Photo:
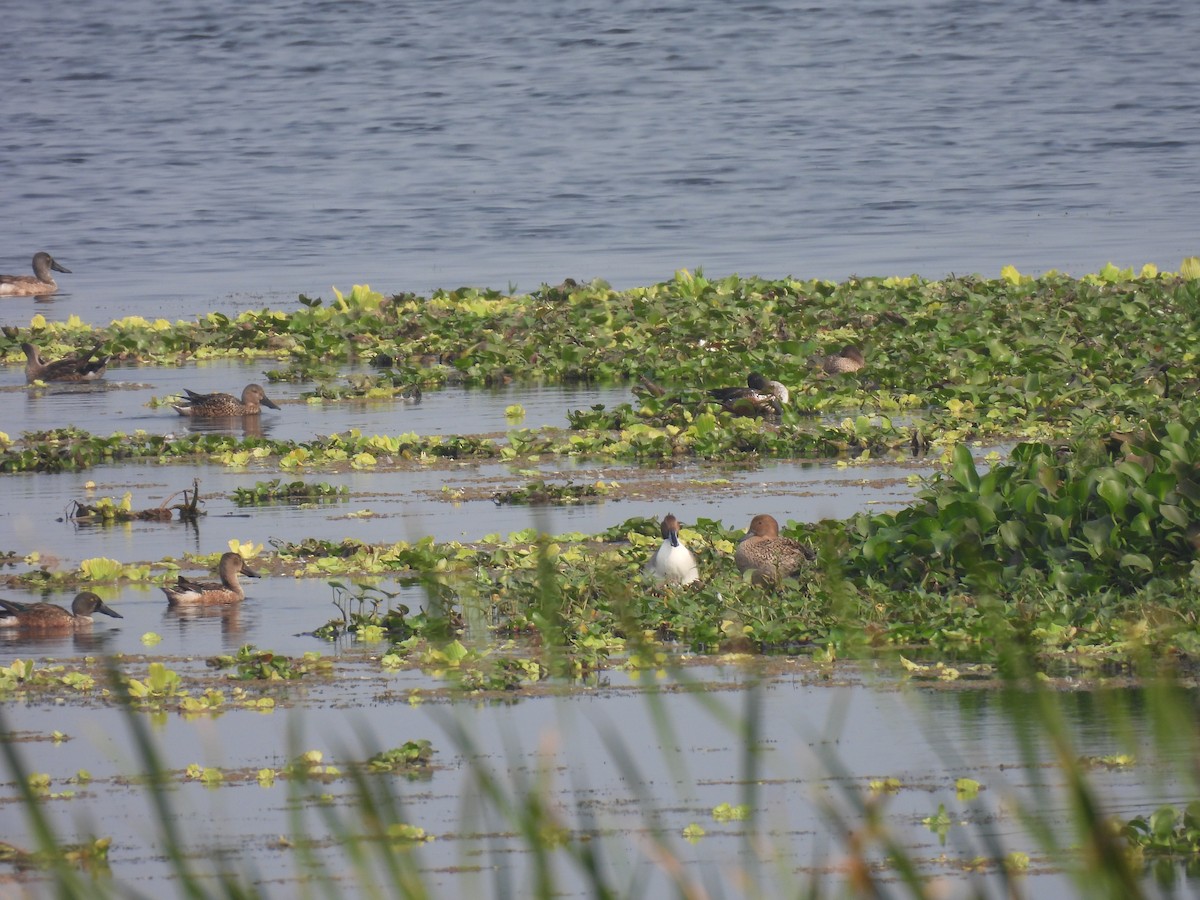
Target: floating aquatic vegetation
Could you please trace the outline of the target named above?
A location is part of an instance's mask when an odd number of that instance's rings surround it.
[[[146,679],[140,680],[126,675],[122,682],[132,701],[136,704],[144,706],[160,705],[166,700],[184,693],[181,679],[178,673],[159,662],[150,662]]]
[[[745,804],[732,805],[728,803],[722,803],[712,809],[712,816],[714,820],[720,822],[743,821],[749,818],[751,811],[749,805]]]
[[[110,498],[100,498],[90,504],[72,500],[73,506],[67,517],[78,524],[107,524],[132,521],[170,521],[177,510],[181,521],[195,521],[202,513],[200,509],[199,480],[195,478],[191,492],[186,489],[173,493],[162,501],[158,507],[136,510],[132,509],[132,494],[128,491],[120,501]],[[171,501],[182,495],[182,503],[170,505]]]
[[[107,874],[109,870],[108,855],[111,844],[111,837],[93,838],[83,843],[65,843],[55,848],[53,852],[43,850],[35,851],[27,851],[7,842],[0,842],[0,863],[8,863],[19,869],[49,869],[61,865],[66,865],[96,874]]]
[[[237,670],[228,677],[240,680],[260,680],[275,681],[299,679],[313,672],[328,673],[332,670],[332,661],[318,653],[305,653],[302,659],[291,658],[265,650],[260,650],[252,645],[243,645],[236,654],[211,657],[205,661],[209,667],[217,669],[233,668]]]
[[[294,503],[307,503],[344,500],[349,496],[349,488],[344,485],[334,485],[326,483],[297,481],[285,482],[281,479],[276,479],[266,482],[256,482],[252,488],[236,487],[230,498],[239,506],[260,505],[279,502]]]
[[[602,481],[579,485],[569,481],[565,484],[559,485],[548,483],[544,480],[538,480],[518,489],[494,492],[492,499],[496,505],[544,505],[587,502],[601,499],[609,493],[611,487]]]
[[[1139,848],[1145,855],[1186,857],[1191,858],[1200,855],[1200,801],[1191,803],[1181,812],[1171,804],[1160,807],[1148,816],[1137,816],[1125,822],[1121,829],[1121,835],[1134,846]]]
[[[377,753],[367,760],[367,768],[374,772],[389,772],[427,766],[431,760],[434,750],[430,740],[408,740],[399,747]]]

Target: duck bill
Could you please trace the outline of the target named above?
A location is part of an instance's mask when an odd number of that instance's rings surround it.
[[[102,603],[97,607],[96,612],[102,613],[111,617],[119,618],[123,618],[123,616],[106,605]]]
[[[63,273],[71,274],[71,270],[68,269],[57,262],[52,260],[49,266],[54,270]]]
[[[244,565],[243,566],[239,574],[254,578],[262,577],[260,575]]]
[[[261,405],[277,410],[279,409],[279,406],[274,402],[265,396],[263,396],[260,401]]]

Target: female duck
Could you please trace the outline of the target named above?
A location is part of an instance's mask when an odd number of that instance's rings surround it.
[[[78,382],[93,381],[104,376],[110,356],[94,358],[99,349],[99,345],[85,354],[72,354],[57,360],[49,361],[42,357],[39,349],[27,342],[21,345],[27,359],[25,373],[27,382],[32,383],[36,381]]]
[[[865,357],[860,348],[853,345],[847,345],[836,353],[825,357],[821,361],[821,367],[826,374],[835,375],[856,372],[864,368],[866,364]]]
[[[249,569],[241,555],[235,552],[225,552],[217,563],[221,583],[191,581],[180,574],[174,586],[160,586],[167,597],[169,605],[221,605],[239,603],[246,597],[239,581],[239,574],[257,578],[258,574]]]
[[[0,274],[0,296],[36,296],[52,293],[57,290],[57,284],[50,272],[55,271],[69,274],[70,270],[62,266],[48,253],[42,251],[35,254],[32,261],[34,276],[22,275]]]
[[[752,571],[752,578],[755,584],[777,584],[783,579],[797,572],[816,555],[811,548],[793,539],[780,536],[778,521],[768,514],[760,514],[753,517],[746,535],[738,545],[735,555],[735,561],[740,572]]]
[[[679,537],[680,524],[673,514],[668,514],[661,523],[662,542],[645,566],[645,571],[661,581],[686,585],[699,579],[698,568],[693,554],[681,541]]]
[[[240,402],[236,397],[226,393],[201,394],[185,389],[186,398],[179,404],[172,407],[181,415],[202,418],[215,418],[238,417],[260,415],[262,405],[278,410],[278,406],[266,396],[264,389],[259,384],[250,384],[243,390]]]
[[[75,597],[70,611],[60,606],[44,602],[29,604],[0,599],[0,627],[15,627],[24,630],[68,630],[89,625],[93,622],[93,614],[100,613],[117,618],[124,617],[110,608],[94,592],[82,592]]]
[[[781,415],[784,405],[788,403],[790,396],[787,388],[781,382],[769,380],[761,373],[752,372],[748,375],[746,387],[710,389],[709,394],[719,401],[726,410],[737,415],[753,416],[770,415]]]

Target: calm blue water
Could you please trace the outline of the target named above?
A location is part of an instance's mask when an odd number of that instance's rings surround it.
[[[1016,3],[855,0],[847,2],[543,3],[210,2],[204,8],[146,0],[102,0],[85,4],[8,0],[5,33],[20,36],[26,52],[7,58],[0,95],[1,272],[26,271],[33,251],[46,248],[73,271],[53,303],[6,299],[0,318],[24,324],[34,308],[58,318],[75,311],[89,321],[132,312],[189,316],[202,309],[279,305],[358,282],[389,292],[475,284],[527,290],[563,279],[603,277],[619,287],[661,281],[682,265],[723,273],[841,277],[854,273],[994,273],[1009,262],[1028,272],[1055,267],[1079,274],[1113,262],[1178,268],[1181,257],[1198,252],[1200,81],[1190,6],[1181,0]]]

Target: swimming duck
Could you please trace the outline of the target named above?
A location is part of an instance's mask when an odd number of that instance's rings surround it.
[[[263,388],[257,384],[250,384],[243,390],[240,402],[236,397],[226,393],[201,394],[185,389],[186,398],[173,408],[181,415],[203,418],[236,417],[258,415],[261,411],[261,405],[274,409],[280,408],[267,397]]]
[[[221,557],[218,564],[220,583],[191,581],[180,574],[174,586],[160,586],[168,599],[169,605],[190,605],[194,604],[213,605],[239,603],[246,597],[239,581],[239,574],[257,578],[258,574],[249,569],[241,555],[235,552],[226,552]]]
[[[51,293],[57,290],[57,284],[50,272],[52,270],[69,274],[70,270],[62,266],[48,253],[39,250],[34,256],[32,262],[34,276],[24,275],[0,274],[0,296],[37,296]]]
[[[768,514],[760,514],[753,517],[746,536],[739,542],[735,555],[735,561],[740,572],[752,571],[754,584],[777,584],[780,580],[797,572],[809,561],[815,557],[813,550],[806,545],[793,539],[780,536],[778,521]]]
[[[30,630],[67,630],[91,624],[95,613],[100,613],[117,618],[124,618],[105,604],[97,594],[90,592],[81,592],[74,598],[70,612],[61,606],[44,602],[29,604],[0,599],[0,627],[14,627]]]
[[[819,363],[826,374],[833,375],[855,372],[864,368],[866,364],[865,358],[860,348],[853,345],[847,345],[835,354],[824,357]]]
[[[46,361],[35,346],[27,342],[21,345],[27,359],[25,370],[27,383],[38,381],[79,382],[96,380],[104,376],[109,356],[94,358],[100,347],[98,346],[84,354],[72,354],[58,360]]]
[[[688,584],[699,579],[699,574],[695,558],[691,552],[681,541],[679,537],[680,524],[674,514],[668,514],[661,523],[662,542],[646,564],[645,571],[658,579],[669,583]]]
[[[726,410],[737,415],[751,416],[781,414],[784,404],[788,403],[790,396],[787,388],[781,382],[769,380],[759,372],[752,372],[747,376],[747,387],[710,389],[709,394],[721,403]]]

